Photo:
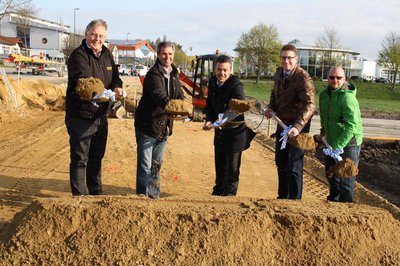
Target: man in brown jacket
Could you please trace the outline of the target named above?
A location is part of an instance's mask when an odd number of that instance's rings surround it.
[[[286,134],[290,138],[297,136],[300,133],[309,133],[311,118],[315,110],[315,91],[312,79],[305,70],[298,65],[298,56],[296,47],[292,45],[284,45],[280,51],[281,65],[277,70],[274,76],[274,86],[270,98],[270,102],[265,114],[270,119],[273,111],[288,127],[286,131],[278,125],[276,135],[275,160],[278,170],[279,183],[278,190],[278,199],[301,199],[302,195],[303,164],[304,150],[295,147],[290,144],[282,145],[283,138]]]

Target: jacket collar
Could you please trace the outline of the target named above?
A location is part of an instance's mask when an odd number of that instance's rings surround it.
[[[159,59],[157,58],[156,60],[156,64],[155,65],[158,72],[162,74],[164,73],[164,69]],[[178,68],[174,65],[176,64],[172,64],[171,67],[172,67],[172,71],[171,73],[172,75],[176,75],[178,72]]]

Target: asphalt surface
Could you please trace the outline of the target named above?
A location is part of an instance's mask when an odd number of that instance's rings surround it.
[[[400,120],[375,119],[369,118],[362,118],[363,123],[364,137],[377,138],[396,138],[400,139]],[[310,135],[319,134],[320,126],[321,128],[319,115],[314,115],[312,119],[311,126]],[[246,114],[246,118],[252,122],[257,126],[260,122],[263,116],[254,114]],[[264,118],[264,120],[259,129],[263,131],[268,131],[268,126],[269,124],[268,119]],[[270,134],[274,133],[276,129],[276,122],[271,118],[270,129]]]

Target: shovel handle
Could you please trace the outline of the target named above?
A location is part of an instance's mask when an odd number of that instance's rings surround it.
[[[271,112],[272,117],[274,118],[283,129],[286,129],[287,127],[279,117],[278,118],[275,112]]]
[[[321,138],[323,142],[328,149],[332,149],[333,151],[333,149],[327,141],[325,137],[326,136],[322,136],[322,138]]]

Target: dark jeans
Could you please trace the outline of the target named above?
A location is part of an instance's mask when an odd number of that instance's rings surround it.
[[[225,196],[233,196],[237,194],[237,190],[238,188],[240,171],[241,159],[242,152],[235,152],[237,153],[229,152],[220,152],[215,149],[215,164],[216,176],[215,185],[213,189],[212,195]]]
[[[286,148],[282,150],[280,149],[281,145],[280,137],[277,133],[277,138],[275,148],[275,162],[277,166],[278,172],[278,199],[302,199],[303,175],[303,166],[304,150],[295,147],[288,143],[286,144]]]
[[[334,175],[328,179],[330,186],[330,195],[326,198],[330,201],[341,202],[353,202],[354,198],[355,176],[348,178],[340,178]],[[359,157],[361,146],[354,145],[349,147],[344,148],[344,153],[340,155],[343,159],[349,158],[353,160],[358,167]],[[328,156],[327,155],[325,163],[325,172],[336,163],[332,157]]]
[[[85,195],[87,194],[85,187],[85,177],[86,179],[86,185],[90,195],[100,195],[102,192],[101,169],[101,163],[105,153],[108,130],[108,124],[106,116],[94,120],[82,119],[81,118],[69,117],[66,121],[67,130],[70,137],[69,139],[70,145],[70,184],[72,193],[74,196]]]
[[[164,154],[167,142],[167,136],[161,140],[154,138],[145,134],[136,128],[135,131],[136,135],[137,149],[137,165],[136,188],[136,194],[143,194],[152,198],[160,198],[160,172],[162,164]]]

